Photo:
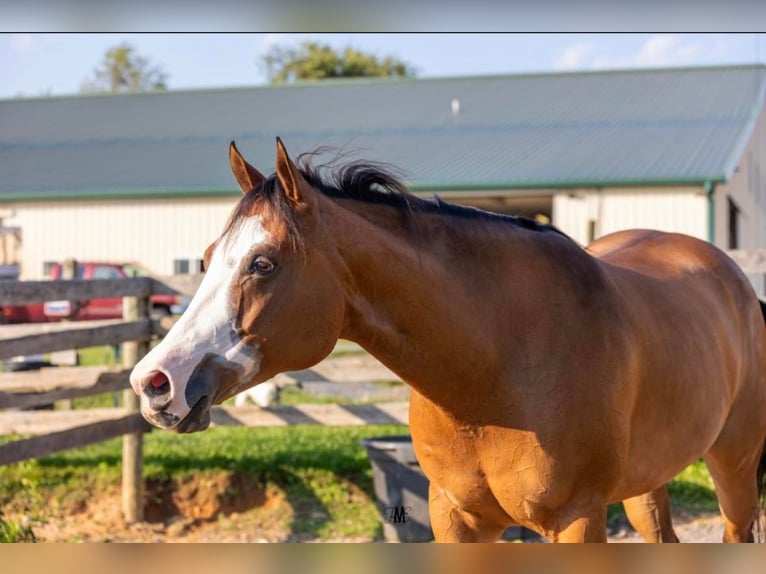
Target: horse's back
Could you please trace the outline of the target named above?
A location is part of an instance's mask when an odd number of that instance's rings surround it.
[[[737,264],[721,250],[712,244],[684,234],[663,232],[654,230],[629,230],[609,234],[597,240],[587,247],[587,251],[603,263],[607,274],[624,286],[632,284],[645,293],[646,304],[651,306],[667,298],[671,304],[680,308],[689,307],[695,313],[709,315],[717,311],[739,329],[753,330],[756,338],[762,338],[764,321],[758,298],[747,277]]]
[[[673,278],[689,273],[697,275],[709,271],[730,276],[734,280],[748,282],[735,263],[716,247],[709,243],[683,234],[639,229],[615,232],[598,239],[586,247],[589,253],[604,262],[650,276]]]
[[[724,322],[736,323],[736,329],[747,328],[748,323],[757,336],[761,336],[764,324],[758,298],[747,277],[737,264],[721,250],[712,244],[684,234],[639,229],[616,232],[600,238],[587,247],[587,252],[596,258],[615,283],[633,293],[636,304],[645,304],[653,308],[666,300],[671,305],[680,309],[687,308],[694,314],[709,316],[719,312]]]

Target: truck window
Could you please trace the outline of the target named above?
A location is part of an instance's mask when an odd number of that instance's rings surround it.
[[[123,273],[119,270],[113,267],[109,266],[95,266],[93,270],[93,275],[92,279],[119,279],[124,278]]]
[[[55,280],[60,280],[62,277],[62,268],[60,264],[54,263],[50,272],[50,279]],[[85,267],[82,265],[78,265],[76,270],[75,279],[83,279],[85,272]]]

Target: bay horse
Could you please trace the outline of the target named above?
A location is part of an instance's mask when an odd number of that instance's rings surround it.
[[[339,337],[357,342],[411,386],[410,431],[418,460],[430,483],[429,506],[436,541],[487,541],[497,539],[507,525],[516,522],[554,541],[605,541],[607,504],[624,500],[629,519],[648,540],[674,539],[664,485],[686,466],[703,456],[714,482],[724,525],[724,541],[750,541],[763,508],[766,426],[766,329],[759,301],[742,271],[720,249],[691,237],[648,230],[623,231],[601,238],[585,249],[548,224],[415,197],[386,166],[358,161],[331,169],[313,166],[308,155],[294,162],[278,137],[275,173],[267,178],[245,161],[232,141],[229,153],[232,171],[243,193],[220,237],[204,252],[206,274],[188,309],[163,340],[138,363],[130,376],[145,418],[156,426],[181,433],[204,430],[210,423],[210,407],[283,371],[307,369],[329,355]]]

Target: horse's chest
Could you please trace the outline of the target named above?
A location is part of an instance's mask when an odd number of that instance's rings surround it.
[[[490,507],[495,512],[501,510],[493,493],[479,453],[476,448],[476,441],[483,433],[481,429],[464,427],[452,429],[449,440],[434,440],[434,434],[421,441],[417,440],[417,434],[413,433],[419,463],[433,487],[438,489],[454,507],[477,512],[486,512]]]
[[[454,506],[468,510],[479,509],[495,502],[487,476],[476,453],[467,448],[455,444],[455,448],[447,450],[435,449],[420,457],[420,463],[431,484],[443,492]]]
[[[431,483],[457,508],[482,512],[491,509],[509,514],[525,515],[524,506],[541,495],[545,497],[547,489],[542,483],[540,474],[550,467],[550,461],[533,434],[525,431],[464,424],[432,411],[421,411],[417,419],[411,418],[411,429],[416,452],[420,465]]]

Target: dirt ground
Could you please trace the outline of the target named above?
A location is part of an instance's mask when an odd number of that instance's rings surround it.
[[[73,508],[61,508],[48,514],[44,522],[17,516],[8,516],[30,525],[39,542],[304,542],[313,541],[308,537],[291,534],[289,525],[295,512],[280,489],[276,487],[253,487],[245,476],[222,472],[204,479],[191,479],[172,490],[168,484],[149,483],[146,490],[145,521],[137,524],[128,524],[123,520],[119,488],[94,494],[90,499]],[[227,500],[220,497],[220,492],[241,492],[236,499]]]
[[[62,508],[46,517],[45,523],[17,516],[11,517],[30,524],[39,542],[230,542],[253,543],[306,542],[380,542],[371,538],[354,538],[323,540],[291,533],[289,525],[296,512],[287,500],[283,492],[276,487],[252,487],[243,476],[221,473],[203,480],[192,479],[173,490],[166,484],[156,483],[147,485],[145,515],[145,521],[137,524],[126,524],[122,517],[121,501],[119,489],[97,493],[74,508]],[[720,542],[722,533],[721,520],[715,513],[695,516],[679,515],[675,517],[676,530],[682,542]],[[627,526],[622,526],[610,533],[609,542],[642,542],[639,536]],[[243,493],[235,500],[220,499],[219,493],[233,490]]]

